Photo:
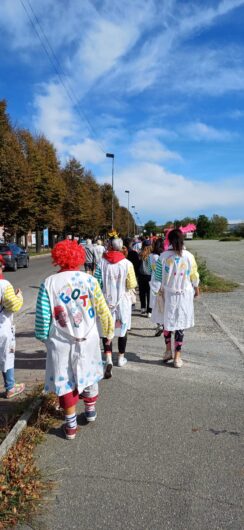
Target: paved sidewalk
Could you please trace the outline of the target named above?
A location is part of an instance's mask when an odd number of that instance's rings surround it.
[[[187,331],[183,354],[185,364],[181,370],[162,365],[163,339],[154,337],[154,327],[150,320],[135,313],[128,343],[128,365],[124,368],[113,367],[113,379],[100,383],[100,398],[97,405],[98,417],[94,425],[85,425],[81,402],[79,419],[80,429],[76,439],[71,442],[65,441],[60,428],[52,429],[43,444],[37,449],[37,460],[44,474],[57,481],[57,488],[51,496],[53,500],[35,522],[41,530],[51,530],[55,528],[62,530],[132,529],[145,530],[241,530],[241,482],[244,477],[240,459],[240,446],[243,433],[242,413],[243,409],[243,358],[241,352],[212,318],[207,308],[218,310],[215,295],[203,295],[196,303],[196,327]],[[225,311],[231,310],[234,299],[224,300]],[[28,530],[25,525],[21,530]]]

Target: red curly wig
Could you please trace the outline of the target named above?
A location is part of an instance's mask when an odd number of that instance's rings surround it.
[[[53,264],[56,266],[60,266],[61,270],[76,270],[80,266],[84,264],[86,255],[85,256],[85,251],[81,244],[79,246],[76,240],[64,240],[57,243],[54,247],[51,252],[53,260]]]

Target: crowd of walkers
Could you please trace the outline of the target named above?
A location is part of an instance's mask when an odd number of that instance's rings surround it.
[[[118,356],[117,365],[121,368],[127,366],[126,347],[132,312],[136,302],[136,289],[139,288],[140,310],[142,317],[150,318],[156,325],[156,336],[164,335],[166,350],[162,358],[164,363],[172,361],[175,368],[182,368],[181,351],[185,329],[194,326],[194,297],[199,295],[199,277],[194,256],[185,249],[183,233],[178,229],[173,229],[169,234],[169,249],[164,249],[164,240],[155,236],[147,238],[122,239],[114,234],[106,241],[87,239],[85,245],[67,239],[57,243],[52,251],[53,264],[59,268],[58,273],[54,273],[41,283],[37,299],[35,332],[37,338],[46,344],[47,354],[45,384],[45,392],[55,392],[65,415],[64,433],[67,439],[75,438],[77,430],[76,407],[79,397],[84,400],[86,421],[90,422],[96,420],[96,401],[98,397],[98,384],[101,379],[111,379],[113,364],[113,338],[117,337]],[[14,374],[14,337],[13,314],[21,308],[23,301],[20,291],[14,292],[13,287],[3,276],[4,261],[0,259],[0,365],[3,375],[7,399],[13,397],[24,391],[24,385],[15,383]],[[103,346],[103,360],[100,345],[101,337]]]

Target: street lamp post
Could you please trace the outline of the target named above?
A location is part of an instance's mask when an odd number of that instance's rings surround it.
[[[130,214],[129,207],[129,198],[130,192],[129,190],[125,190],[125,194],[126,192],[128,196],[128,209],[127,220],[128,224],[127,231],[127,235],[129,238],[130,231],[129,226],[130,222],[129,224],[130,219],[129,218]]]
[[[114,154],[112,153],[106,153],[106,157],[112,159],[112,193],[111,210],[111,217],[112,231],[114,228]]]
[[[131,208],[134,209],[134,213],[133,217],[134,223],[134,237],[136,233],[136,230],[135,225],[136,227],[135,222],[135,205],[132,205]]]

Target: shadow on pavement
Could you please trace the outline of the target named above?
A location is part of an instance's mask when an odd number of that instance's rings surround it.
[[[15,368],[18,369],[26,369],[41,370],[45,370],[46,364],[46,352],[43,350],[38,350],[34,352],[28,353],[17,350],[15,354]]]
[[[29,330],[29,331],[18,332],[17,330],[16,334],[16,338],[25,338],[30,337],[28,338],[35,337],[35,334],[33,330]]]

